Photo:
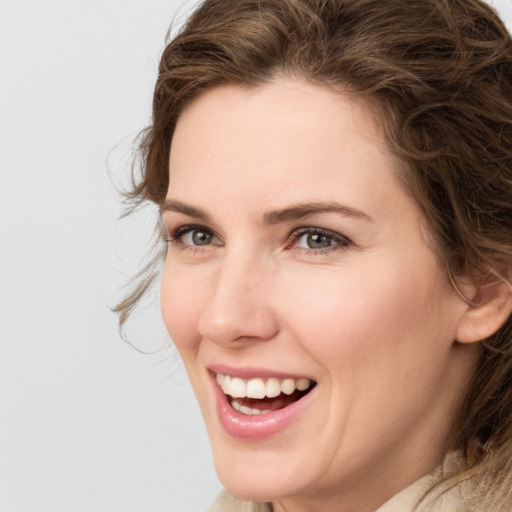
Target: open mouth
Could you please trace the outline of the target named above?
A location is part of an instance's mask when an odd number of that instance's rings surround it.
[[[241,413],[247,415],[259,415],[282,409],[296,402],[311,391],[316,386],[316,382],[306,378],[286,378],[284,379],[272,378],[265,379],[261,378],[255,378],[247,380],[238,377],[234,377],[217,373],[216,378],[217,382],[224,393],[227,397],[228,401],[232,408]]]

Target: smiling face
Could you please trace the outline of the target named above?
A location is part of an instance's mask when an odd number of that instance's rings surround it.
[[[435,467],[446,450],[456,402],[465,391],[476,352],[472,346],[455,343],[459,321],[468,307],[451,288],[441,264],[428,245],[428,227],[418,207],[396,177],[398,169],[365,106],[350,97],[304,82],[281,79],[257,88],[218,87],[195,100],[180,117],[173,139],[170,158],[171,175],[164,216],[171,240],[164,267],[161,302],[165,324],[183,359],[205,419],[219,477],[228,490],[245,499],[274,501],[274,510],[373,510],[395,493]]]

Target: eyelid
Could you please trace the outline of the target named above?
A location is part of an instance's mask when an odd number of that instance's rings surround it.
[[[343,250],[354,244],[348,237],[336,231],[316,226],[303,226],[294,229],[288,237],[288,242],[285,247],[286,250],[294,249],[305,253],[320,254],[338,250]],[[223,241],[212,229],[200,224],[186,224],[184,225],[179,225],[173,229],[168,229],[168,235],[165,240],[167,243],[177,243],[188,249],[206,249],[209,247],[223,245]],[[303,235],[313,235],[315,234],[325,236],[331,239],[334,243],[322,248],[304,247],[298,247],[297,242]],[[182,240],[184,236],[196,230],[205,232],[211,235],[212,239],[209,244],[196,244],[186,243]]]
[[[324,248],[315,249],[311,248],[295,247],[297,249],[303,251],[314,253],[319,253],[331,251],[333,250],[344,249],[348,246],[353,245],[352,241],[346,236],[338,232],[328,229],[312,226],[306,226],[295,229],[290,236],[291,244],[287,244],[287,248],[294,248],[295,244],[303,235],[317,234],[322,235],[332,238],[336,243]]]
[[[211,231],[206,227],[194,224],[188,224],[184,225],[179,225],[171,230],[169,232],[169,236],[171,242],[176,240],[185,234],[196,229],[201,229]]]
[[[185,235],[191,232],[196,230],[206,232],[211,234],[212,238],[216,239],[222,242],[221,238],[216,234],[214,230],[203,225],[197,224],[187,224],[183,225],[179,225],[175,228],[171,230],[168,230],[168,236],[165,240],[170,243],[175,242],[181,242],[184,246],[191,247],[202,247],[199,245],[192,245],[183,243],[181,239]],[[204,244],[204,248],[213,245],[222,245],[217,243]]]

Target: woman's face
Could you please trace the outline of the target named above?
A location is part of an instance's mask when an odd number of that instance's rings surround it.
[[[432,469],[444,453],[456,400],[464,393],[475,351],[455,342],[459,320],[467,307],[451,287],[440,263],[430,248],[427,224],[416,204],[397,179],[398,164],[387,150],[367,107],[351,97],[300,81],[281,79],[257,88],[219,87],[196,99],[180,117],[172,142],[170,183],[163,215],[171,239],[164,267],[161,302],[164,321],[182,357],[205,418],[220,479],[229,490],[243,499],[275,501],[275,510],[313,508],[319,502],[324,510],[342,510],[343,500],[350,500],[356,511],[372,510],[399,490]]]

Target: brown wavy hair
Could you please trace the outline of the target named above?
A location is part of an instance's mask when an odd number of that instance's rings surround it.
[[[169,182],[169,153],[176,122],[185,107],[204,92],[222,84],[260,86],[279,76],[291,76],[366,99],[391,149],[402,165],[402,180],[414,196],[432,227],[433,243],[455,284],[457,276],[500,280],[511,286],[509,277],[512,258],[512,40],[495,11],[481,0],[207,0],[200,5],[175,37],[169,41],[162,55],[154,94],[152,123],[141,135],[138,144],[141,166],[134,174],[129,198],[135,205],[147,201],[161,205],[166,196]],[[444,475],[437,491],[471,478],[477,490],[462,510],[512,510],[512,322],[510,318],[496,334],[480,343],[479,360],[457,419],[455,448],[463,454],[455,471]],[[128,297],[117,306],[122,325],[153,279],[147,271]]]

